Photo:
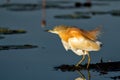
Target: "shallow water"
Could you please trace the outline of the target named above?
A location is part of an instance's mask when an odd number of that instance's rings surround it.
[[[76,55],[71,51],[66,52],[62,45],[58,36],[56,35],[45,32],[44,30],[48,29],[52,29],[54,26],[63,24],[68,25],[73,25],[88,30],[95,28],[100,25],[102,25],[102,35],[100,36],[100,40],[103,44],[103,45],[102,49],[98,52],[91,52],[91,59],[92,57],[91,63],[95,63],[100,62],[101,57],[105,62],[110,61],[120,61],[119,55],[120,51],[120,36],[119,38],[120,31],[119,33],[120,27],[119,28],[120,22],[120,16],[113,16],[109,14],[99,15],[94,15],[89,19],[58,19],[54,18],[55,15],[71,13],[71,14],[77,11],[90,11],[94,10],[101,11],[109,11],[115,9],[120,9],[119,7],[120,1],[114,2],[115,1],[109,2],[105,1],[107,2],[101,1],[104,3],[109,3],[109,5],[105,6],[93,6],[90,8],[59,9],[54,8],[48,9],[46,11],[46,18],[47,26],[43,28],[41,25],[42,16],[40,15],[42,14],[41,10],[31,11],[10,11],[3,8],[0,9],[0,26],[4,27],[8,27],[11,29],[23,29],[27,31],[27,33],[25,34],[4,35],[2,35],[6,37],[5,38],[0,40],[0,45],[12,45],[31,44],[39,46],[37,47],[39,48],[29,49],[8,50],[1,50],[0,53],[0,80],[52,80],[74,80],[81,76],[76,72],[67,72],[55,71],[53,67],[64,64],[76,64],[79,59],[82,58]],[[92,71],[90,71],[91,75],[91,80],[111,80],[110,76],[111,77],[116,76],[120,76],[119,74],[120,72],[109,72],[108,74],[104,75],[99,75],[100,73]],[[80,72],[82,72],[88,80],[88,71],[84,70]],[[83,64],[86,63],[86,59],[83,63]],[[95,1],[97,3],[101,3],[96,1]]]

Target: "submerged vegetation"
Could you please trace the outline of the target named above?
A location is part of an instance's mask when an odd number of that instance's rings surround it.
[[[91,7],[95,5],[95,6],[98,5],[98,6],[101,5],[109,5],[105,3],[88,3],[90,2],[83,3],[79,2],[67,1],[47,1],[46,3],[46,7],[47,9],[51,8],[64,9],[78,8],[83,7]],[[37,2],[39,3],[8,3],[0,4],[0,8],[6,8],[7,10],[14,11],[27,11],[38,10],[42,9],[42,2]],[[68,5],[71,4],[73,5]]]
[[[26,31],[24,30],[18,29],[20,30],[13,30],[8,28],[0,27],[0,34],[5,34],[3,35],[8,34],[17,34],[26,33]]]
[[[25,44],[23,45],[0,45],[0,51],[3,50],[17,49],[26,49],[37,48],[39,46],[29,44]],[[0,27],[0,35],[1,35],[3,36],[0,36],[0,39],[3,39],[4,38],[3,35],[8,35],[15,34],[23,34],[27,32],[24,30],[19,29],[17,30],[10,29],[8,28]]]
[[[99,72],[104,74],[105,73],[113,71],[120,71],[120,61],[116,61],[118,62],[102,62],[94,64],[90,64],[89,69],[91,70],[95,70]],[[87,68],[86,69],[87,64],[77,66],[73,65],[70,65],[65,64],[61,65],[53,68],[56,70],[60,70],[64,72],[65,71],[71,71],[82,70],[86,70]]]
[[[23,45],[0,45],[0,50],[4,50],[17,49],[26,49],[37,48],[39,46],[29,44],[25,44]]]
[[[90,64],[89,69],[86,68],[87,64],[77,66],[73,65],[63,64],[59,66],[54,67],[54,69],[58,71],[59,70],[63,72],[67,72],[65,71],[72,72],[77,71],[81,72],[83,70],[88,70],[89,74],[90,76],[90,74],[89,70],[96,71],[100,73],[99,75],[105,75],[109,73],[107,72],[116,72],[120,71],[120,61],[115,61],[117,62],[102,62],[94,64]],[[116,75],[118,76],[112,76],[108,77],[111,79],[118,80],[120,79],[120,75]]]
[[[53,17],[57,18],[70,19],[87,19],[91,18],[91,16],[82,14],[67,14],[65,15],[57,15]]]
[[[53,17],[60,19],[88,19],[95,15],[103,15],[108,14],[114,16],[120,16],[120,10],[113,10],[109,11],[94,11],[82,12],[78,11],[80,12],[76,12],[72,14],[68,14],[56,15]]]

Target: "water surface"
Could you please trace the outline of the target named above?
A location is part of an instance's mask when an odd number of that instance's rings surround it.
[[[120,22],[120,16],[113,16],[109,14],[101,15],[92,15],[92,18],[88,19],[58,19],[54,18],[55,15],[71,13],[73,13],[77,11],[90,11],[94,10],[101,11],[108,11],[116,9],[118,10],[120,9],[119,7],[120,1],[114,2],[108,2],[110,1],[104,3],[108,3],[111,5],[103,6],[93,6],[90,8],[84,8],[64,9],[58,9],[54,8],[48,9],[46,11],[46,18],[47,26],[43,28],[41,25],[42,18],[41,13],[42,15],[41,8],[40,10],[30,11],[10,11],[3,8],[0,9],[0,26],[4,27],[8,27],[12,29],[23,29],[27,31],[27,33],[25,34],[13,35],[5,35],[5,39],[1,39],[0,41],[0,45],[12,45],[31,44],[38,45],[38,48],[20,50],[22,49],[14,50],[6,50],[0,51],[0,79],[3,80],[55,80],[74,80],[81,76],[76,72],[67,72],[55,71],[53,67],[63,64],[76,64],[79,59],[82,58],[76,55],[71,51],[66,52],[62,45],[58,36],[56,35],[45,32],[44,30],[48,29],[52,29],[54,26],[63,24],[66,25],[73,25],[88,30],[93,29],[100,25],[102,25],[102,35],[100,36],[100,40],[103,44],[103,45],[102,49],[98,52],[91,52],[91,59],[92,57],[91,63],[95,63],[100,62],[101,57],[104,61],[120,61],[119,55],[120,51],[120,36],[119,38],[120,31],[119,33],[120,27],[119,28]],[[108,74],[104,75],[98,75],[101,73],[90,71],[91,75],[91,80],[111,80],[110,76],[111,77],[116,76],[120,76],[119,74],[120,72],[109,72]],[[87,77],[88,76],[88,72],[85,70],[81,72]],[[102,2],[96,1],[94,2],[100,3]],[[87,62],[85,60],[83,64]]]

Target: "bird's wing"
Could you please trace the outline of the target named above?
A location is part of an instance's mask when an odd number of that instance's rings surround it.
[[[71,48],[69,44],[66,42],[62,40],[61,40],[64,47],[67,52],[70,48],[74,53],[75,53],[80,56],[81,55],[87,55],[85,54],[84,53],[83,51],[79,49]]]
[[[68,41],[68,45],[69,44],[72,50],[79,50],[92,51],[98,51],[100,48],[100,46],[97,40],[96,42],[85,38],[80,38],[72,37],[74,38],[70,38]]]
[[[69,44],[66,42],[62,40],[61,41],[66,51],[68,51],[70,48]]]
[[[97,27],[96,29],[88,31],[82,30],[80,31],[84,34],[83,35],[92,40],[96,40],[101,33],[101,27]]]

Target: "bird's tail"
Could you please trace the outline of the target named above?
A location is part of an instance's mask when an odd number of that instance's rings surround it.
[[[89,34],[92,40],[96,40],[101,33],[101,30],[102,26],[100,26],[98,27],[93,30],[88,31]]]

